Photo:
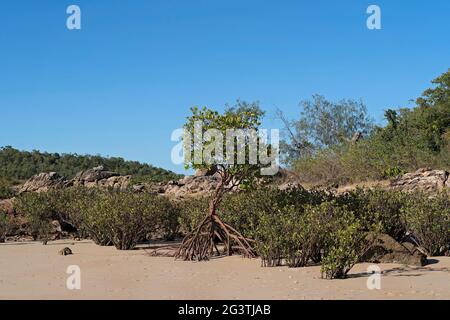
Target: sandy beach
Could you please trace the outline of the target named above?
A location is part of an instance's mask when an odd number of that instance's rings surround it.
[[[150,249],[127,251],[119,251],[112,247],[99,247],[89,241],[70,242],[66,241],[56,241],[45,246],[37,242],[9,243],[0,245],[0,299],[450,299],[450,257],[439,257],[431,259],[430,264],[422,268],[410,267],[394,264],[378,264],[382,271],[380,290],[368,290],[366,284],[368,277],[366,270],[369,264],[359,264],[352,269],[349,279],[341,280],[324,280],[320,278],[320,266],[292,269],[287,267],[261,268],[259,259],[249,260],[236,256],[217,259],[199,263],[176,261],[169,257],[152,257]],[[67,290],[66,281],[69,276],[66,272],[69,265],[79,265],[81,272],[81,290]],[[73,255],[65,256],[58,255],[58,251],[67,246],[73,250]]]

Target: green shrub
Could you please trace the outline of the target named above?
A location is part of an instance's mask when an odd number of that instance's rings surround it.
[[[218,214],[222,217],[223,221],[232,226],[246,237],[249,238],[254,238],[259,219],[264,213],[270,214],[277,206],[277,196],[278,194],[276,190],[267,188],[260,188],[262,189],[251,190],[234,194],[230,194],[225,197],[218,209]]]
[[[366,231],[373,231],[388,234],[399,242],[403,239],[406,233],[406,229],[402,219],[401,210],[410,195],[398,191],[378,189],[367,190],[359,189],[338,197],[336,202],[346,206],[355,213],[361,222],[362,228]]]
[[[108,227],[108,217],[111,213],[110,211],[112,206],[111,199],[113,198],[105,193],[99,192],[94,197],[91,204],[87,207],[87,202],[81,201],[74,201],[70,214],[75,219],[80,219],[76,222],[72,221],[74,224],[79,222],[79,229],[98,245],[103,246],[107,246],[112,245],[112,241]],[[80,216],[77,215],[79,212]]]
[[[324,223],[321,216],[319,216],[311,209],[318,206],[311,206],[311,205],[306,208],[305,214],[300,214],[295,210],[287,210],[285,214],[281,217],[282,230],[281,231],[284,236],[283,247],[283,256],[285,257],[286,263],[289,267],[305,267],[310,260],[317,263],[321,261],[321,251],[325,242],[326,236],[324,228]]]
[[[345,278],[348,273],[355,263],[357,263],[364,252],[365,244],[365,234],[362,229],[360,222],[353,212],[346,206],[334,201],[330,201],[314,206],[310,206],[306,209],[305,216],[305,224],[310,226],[310,230],[308,236],[311,250],[309,256],[310,259],[320,259],[322,263],[322,277],[329,279],[340,278]]]
[[[435,256],[443,254],[449,250],[450,244],[450,199],[448,194],[443,193],[434,197],[424,194],[417,194],[409,199],[402,211],[404,220],[408,229],[417,240],[418,244],[431,256]]]
[[[16,211],[25,215],[28,222],[28,231],[34,240],[42,240],[45,245],[50,238],[50,234],[52,230],[51,222],[55,219],[55,215],[47,194],[45,193],[26,193],[16,198],[15,203]]]
[[[0,199],[7,199],[11,198],[15,196],[15,194],[12,189],[13,185],[13,183],[9,180],[5,178],[1,178],[0,176]]]
[[[383,176],[386,178],[396,178],[403,175],[407,173],[406,171],[397,166],[393,166],[395,167],[389,167],[383,172]]]
[[[323,258],[321,267],[322,277],[328,279],[339,279],[346,278],[348,273],[351,269],[360,259],[364,252],[366,245],[364,242],[364,233],[361,233],[359,221],[354,221],[350,218],[348,224],[341,225],[329,234],[329,242]]]
[[[178,222],[180,226],[180,232],[183,234],[187,234],[195,230],[204,218],[208,211],[208,203],[209,199],[206,197],[193,197],[187,199],[183,201],[179,204],[179,211]]]
[[[92,207],[98,199],[100,194],[105,192],[96,188],[73,187],[69,188],[49,191],[47,195],[54,212],[57,214],[58,219],[62,225],[77,232],[80,237],[83,238],[90,236],[85,228],[85,219],[90,219],[86,215],[88,208]],[[96,233],[95,241],[102,245],[107,245],[111,242],[107,240],[102,240],[101,232],[100,231]],[[89,221],[90,224],[95,222]]]
[[[257,253],[261,258],[262,267],[272,267],[281,265],[283,261],[284,238],[283,225],[281,220],[282,212],[260,212],[258,219],[258,224],[255,229],[254,239],[256,240],[255,245],[255,249]]]
[[[317,263],[322,261],[322,271],[325,278],[340,278],[345,277],[350,269],[359,259],[363,252],[365,243],[364,239],[365,235],[360,223],[351,210],[335,201],[326,201],[320,204],[306,204],[300,212],[295,206],[286,206],[259,213],[255,235],[256,249],[262,260],[262,265],[270,267],[286,264],[290,267],[304,267],[311,261]]]
[[[176,213],[175,208],[168,199],[148,194],[137,194],[129,192],[123,192],[109,191],[109,192],[99,192],[91,206],[85,208],[85,212],[82,216],[82,227],[97,244],[104,245],[109,245],[111,242],[117,249],[124,250],[128,250],[132,249],[141,241],[161,235],[162,236],[175,233],[177,216],[169,217],[172,214]]]
[[[233,226],[245,236],[250,238],[254,238],[256,229],[258,225],[260,217],[266,214],[270,215],[282,209],[289,207],[297,215],[301,215],[307,205],[319,204],[324,201],[331,199],[331,195],[324,191],[318,190],[313,190],[309,191],[300,187],[294,187],[283,190],[267,187],[249,191],[242,192],[225,197],[218,211],[224,221]]]
[[[17,227],[13,215],[9,215],[5,212],[1,212],[0,210],[0,243],[5,242],[6,238],[6,236],[11,234],[14,233],[14,232]]]

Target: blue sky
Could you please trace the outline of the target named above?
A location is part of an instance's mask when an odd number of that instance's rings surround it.
[[[132,0],[128,1],[110,0],[3,0],[0,5],[0,146],[11,145],[18,149],[115,156],[146,162],[182,173],[184,169],[171,163],[170,152],[174,144],[170,139],[171,131],[182,126],[191,106],[205,105],[219,109],[237,99],[250,101],[258,100],[267,112],[265,127],[276,128],[281,125],[274,119],[274,110],[279,107],[290,117],[298,117],[300,101],[318,92],[333,100],[344,98],[363,99],[376,121],[382,121],[383,109],[411,105],[409,100],[417,97],[430,85],[430,81],[450,67],[450,4],[449,0],[413,1],[316,0],[312,1],[194,0]],[[80,5],[82,13],[82,30],[69,31],[66,27],[66,8],[72,4]],[[366,8],[371,4],[380,5],[382,12],[382,30],[367,30],[366,25]]]

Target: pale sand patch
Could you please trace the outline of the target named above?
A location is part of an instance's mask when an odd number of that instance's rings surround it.
[[[329,281],[320,279],[320,267],[312,267],[293,269],[285,267],[261,268],[259,259],[248,260],[235,256],[198,263],[175,261],[171,258],[149,256],[147,250],[119,251],[112,247],[99,247],[88,241],[77,242],[57,241],[45,246],[39,243],[9,243],[0,245],[0,299],[450,299],[450,257],[438,257],[434,263],[422,268],[414,268],[393,264],[379,264],[385,273],[382,277],[382,290],[368,290],[366,286],[368,264],[359,264],[352,270],[350,279]],[[82,279],[81,290],[66,290],[66,268],[70,265],[80,265]],[[61,256],[56,253],[66,246],[70,247],[75,255]]]

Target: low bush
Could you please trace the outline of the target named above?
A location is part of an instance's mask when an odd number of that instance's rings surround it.
[[[413,237],[417,240],[419,246],[425,250],[429,256],[435,256],[443,254],[449,251],[450,245],[450,198],[448,194],[442,193],[436,196],[432,197],[426,194],[417,193],[414,197],[410,197],[402,210],[403,218],[408,230],[412,233]]]
[[[348,273],[354,265],[358,262],[365,252],[366,246],[364,239],[365,235],[361,230],[360,222],[347,216],[344,220],[349,219],[344,225],[340,225],[328,234],[329,240],[322,262],[321,270],[323,278],[330,279],[339,279],[346,278]]]
[[[91,206],[87,208],[85,212],[82,216],[82,226],[96,243],[103,245],[107,245],[111,242],[117,249],[124,250],[128,250],[132,249],[141,241],[159,236],[173,235],[176,231],[177,225],[177,218],[175,208],[169,199],[148,194],[137,194],[129,192],[122,192],[111,191],[99,193]]]
[[[254,235],[255,245],[255,249],[261,260],[261,265],[265,267],[273,267],[281,265],[283,262],[284,255],[283,254],[285,238],[284,237],[283,224],[281,220],[282,212],[260,212],[258,219],[258,224],[255,229]]]
[[[169,199],[148,194],[137,194],[130,192],[97,189],[80,187],[54,190],[44,193],[26,193],[17,198],[16,202],[17,210],[26,215],[29,231],[33,238],[48,241],[50,234],[53,229],[51,224],[52,220],[58,220],[64,228],[77,231],[80,237],[90,237],[96,244],[105,246],[114,244],[118,249],[133,249],[137,242],[157,237],[167,239],[173,238],[178,231],[178,209]]]
[[[328,201],[318,204],[305,206],[303,212],[299,212],[294,206],[286,206],[273,211],[260,214],[255,236],[256,244],[256,250],[261,257],[263,266],[271,267],[286,264],[290,267],[304,267],[311,261],[317,263],[322,262],[322,274],[326,279],[344,278],[355,263],[357,263],[364,252],[365,244],[364,238],[365,234],[362,230],[360,222],[350,210],[334,201]]]
[[[281,208],[291,206],[299,213],[303,212],[306,205],[320,203],[330,197],[325,191],[308,191],[300,187],[281,191],[274,188],[261,188],[241,192],[233,194],[227,194],[219,206],[217,213],[221,217],[223,221],[232,226],[246,237],[250,238],[254,238],[260,217],[264,214],[270,214]],[[180,206],[180,221],[181,230],[185,233],[191,232],[201,221],[208,212],[208,197],[202,198],[193,198],[183,201]]]
[[[11,198],[15,196],[15,194],[12,188],[13,186],[13,184],[9,179],[3,178],[0,177],[0,199],[6,199]]]
[[[15,199],[15,207],[17,212],[25,215],[28,222],[28,231],[34,240],[41,240],[45,245],[49,239],[52,229],[51,223],[55,218],[55,214],[48,197],[47,193],[25,193]]]
[[[0,243],[5,242],[6,238],[6,236],[14,233],[17,227],[16,223],[13,216],[8,214],[5,212],[0,211]]]
[[[194,198],[189,198],[183,201],[178,205],[179,209],[179,214],[178,218],[179,228],[180,233],[185,235],[195,230],[204,218],[208,211],[208,197],[192,197]]]
[[[300,216],[304,212],[306,205],[316,205],[333,198],[331,194],[321,190],[307,190],[301,187],[293,187],[285,190],[281,190],[274,188],[262,188],[251,191],[242,192],[237,194],[227,195],[219,208],[219,213],[228,224],[233,226],[245,236],[250,238],[254,238],[256,230],[259,224],[259,219],[267,215],[272,215],[280,210],[285,211],[294,212],[296,216]]]
[[[94,188],[76,187],[72,187],[72,188],[52,190],[47,193],[48,200],[53,210],[57,215],[57,218],[63,227],[68,230],[78,232],[79,237],[83,238],[87,236],[87,232],[83,227],[84,216],[86,212],[95,202],[98,196],[102,192],[98,189]]]
[[[410,195],[398,191],[377,189],[366,190],[358,189],[338,197],[336,201],[352,210],[361,222],[361,227],[366,231],[373,231],[388,234],[399,242],[405,237],[406,231],[405,225],[402,220],[401,210],[405,204]]]

